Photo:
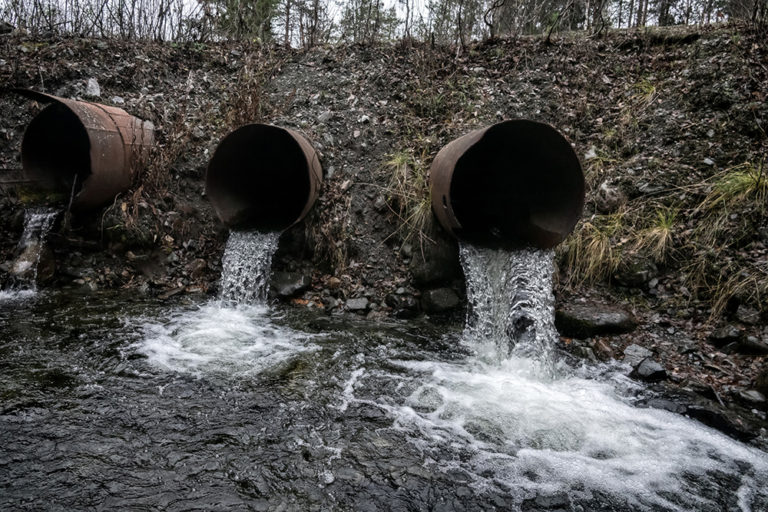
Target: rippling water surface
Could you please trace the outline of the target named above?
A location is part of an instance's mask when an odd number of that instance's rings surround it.
[[[466,333],[420,322],[374,323],[293,309],[224,306],[218,301],[187,299],[169,305],[109,292],[80,296],[64,293],[46,293],[0,303],[0,433],[0,510],[580,510],[703,510],[768,510],[768,455],[672,413],[632,407],[643,390],[612,366],[544,372],[523,353],[496,360],[465,339]]]

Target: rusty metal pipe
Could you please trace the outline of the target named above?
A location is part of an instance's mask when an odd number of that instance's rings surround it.
[[[509,120],[472,132],[453,141],[441,149],[432,164],[430,180],[433,210],[440,224],[455,237],[478,245],[500,248],[519,248],[529,246],[540,248],[552,248],[561,242],[573,229],[581,215],[584,203],[585,186],[582,170],[578,158],[570,144],[558,131],[546,124],[527,120]]]
[[[224,224],[233,229],[254,229],[262,231],[282,231],[300,221],[308,213],[318,196],[322,180],[322,169],[316,152],[305,138],[292,130],[264,124],[250,124],[241,127],[227,135],[217,147],[209,163],[206,178],[206,192],[217,214]]]
[[[30,90],[19,89],[14,91],[38,102],[49,103],[30,123],[24,134],[22,142],[22,164],[24,177],[48,189],[69,195],[74,190],[72,209],[81,211],[98,208],[112,201],[117,194],[126,190],[131,186],[143,158],[154,141],[154,128],[150,122],[141,120],[116,107],[67,99]]]

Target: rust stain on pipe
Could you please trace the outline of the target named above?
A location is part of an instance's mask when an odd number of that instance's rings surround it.
[[[572,231],[582,214],[585,190],[584,177],[578,158],[570,144],[557,130],[544,123],[521,119],[506,121],[475,131],[456,139],[441,149],[431,166],[430,177],[433,210],[441,225],[455,237],[479,245],[491,247],[516,248],[531,246],[539,248],[551,248],[557,245]]]
[[[73,210],[86,210],[98,208],[110,202],[119,193],[129,189],[148,149],[154,142],[154,129],[153,124],[135,117],[118,108],[94,103],[72,100],[30,90],[18,89],[14,91],[33,100],[49,104],[32,120],[25,132],[22,142],[22,165],[25,178],[38,183],[47,189],[56,190],[68,194],[74,189],[75,193],[72,204]]]
[[[317,153],[303,136],[292,130],[264,124],[250,124],[241,127],[227,135],[217,147],[209,163],[206,178],[206,192],[219,217],[226,226],[236,229],[254,229],[262,231],[282,231],[303,219],[317,199],[322,181],[322,170]]]

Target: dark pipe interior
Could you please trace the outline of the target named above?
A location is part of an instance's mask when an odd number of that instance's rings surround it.
[[[263,231],[279,231],[287,228],[299,218],[310,195],[310,180],[308,164],[305,155],[297,141],[285,130],[271,126],[254,124],[241,127],[228,135],[217,148],[209,164],[206,186],[207,194],[222,219],[229,227],[241,229],[257,229]]]
[[[90,174],[90,144],[88,134],[82,123],[70,109],[59,103],[53,103],[40,112],[31,122],[25,132],[22,143],[22,164],[25,175],[45,188],[70,194],[76,175],[77,180],[75,193],[79,191],[84,181]]]
[[[579,161],[570,145],[561,135],[548,125],[526,121],[512,121],[495,125],[488,129],[482,139],[467,150],[455,164],[450,190],[451,202],[455,216],[463,229],[455,231],[458,237],[477,244],[495,247],[519,247],[529,245],[546,248],[556,245],[570,232],[580,216],[583,203],[584,183]]]

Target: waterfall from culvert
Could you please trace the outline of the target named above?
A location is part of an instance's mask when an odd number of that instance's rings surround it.
[[[220,298],[225,302],[237,304],[257,304],[266,303],[272,259],[278,244],[279,232],[241,231],[232,231],[228,239],[222,261],[222,269]]]
[[[45,243],[59,210],[47,208],[38,208],[25,210],[25,221],[23,234],[19,242],[19,247],[22,251],[20,256],[16,259],[12,268],[12,273],[24,282],[29,283],[29,288],[35,290],[37,286],[38,270],[45,247]]]
[[[554,298],[552,289],[553,263],[553,250],[526,249],[511,251],[484,248],[462,243],[460,251],[462,265],[466,278],[468,299],[470,305],[464,336],[465,341],[473,347],[479,356],[489,362],[499,363],[511,357],[521,357],[534,360],[543,368],[551,368],[551,355],[557,335],[554,325]]]

